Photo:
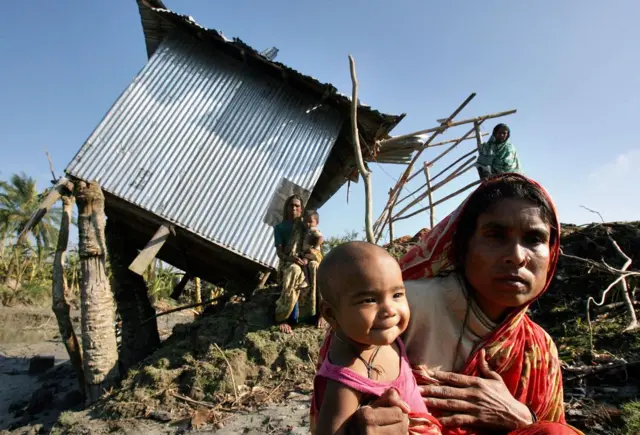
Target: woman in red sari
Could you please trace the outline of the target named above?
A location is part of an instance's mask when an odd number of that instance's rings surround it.
[[[480,434],[581,434],[565,423],[561,370],[556,347],[549,335],[526,315],[527,308],[548,288],[554,273],[559,253],[560,227],[555,208],[548,193],[536,183],[520,175],[506,174],[488,179],[455,211],[424,236],[420,242],[400,260],[411,312],[410,325],[403,339],[427,408],[440,419],[445,435]],[[389,391],[370,406],[361,408],[355,415],[353,433],[372,434],[406,434],[408,425],[407,408],[394,391]]]

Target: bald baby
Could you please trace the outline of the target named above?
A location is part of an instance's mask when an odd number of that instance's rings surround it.
[[[347,296],[355,291],[366,291],[364,287],[373,285],[377,287],[385,284],[385,277],[392,277],[402,285],[401,273],[398,263],[386,250],[377,245],[361,241],[355,241],[342,244],[332,249],[324,258],[320,264],[317,277],[319,290],[323,299],[336,307],[341,296]]]

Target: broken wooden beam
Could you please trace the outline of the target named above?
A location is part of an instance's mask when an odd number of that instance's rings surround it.
[[[423,130],[400,136],[394,137],[381,141],[379,145],[383,146],[386,144],[405,139],[409,137],[435,132],[439,132],[443,130],[443,128],[449,128],[471,123],[473,123],[510,115],[514,114],[518,111],[516,109],[500,112],[454,122],[451,122],[451,117],[443,121],[449,121],[447,124]]]
[[[65,177],[62,177],[53,187],[41,203],[38,209],[31,217],[19,235],[17,241],[17,245],[20,245],[24,243],[29,233],[41,220],[44,216],[59,199],[64,195],[73,192],[73,183]]]
[[[154,260],[156,256],[164,244],[168,239],[169,236],[172,231],[172,226],[167,224],[162,224],[146,245],[130,265],[129,270],[143,276],[144,271],[148,268],[150,263]]]

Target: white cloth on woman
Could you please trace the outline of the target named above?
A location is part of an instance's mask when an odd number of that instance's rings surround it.
[[[455,272],[449,275],[419,280],[405,281],[406,293],[411,312],[409,325],[403,336],[409,361],[413,365],[423,364],[433,369],[456,372],[462,369],[465,363],[477,344],[498,326],[488,318],[473,299],[468,297],[462,280]],[[467,317],[466,326],[463,331],[464,318]],[[459,350],[456,349],[460,340]]]

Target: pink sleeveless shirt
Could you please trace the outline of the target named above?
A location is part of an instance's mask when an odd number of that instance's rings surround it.
[[[386,382],[373,380],[362,376],[347,368],[332,364],[326,357],[315,377],[311,406],[312,417],[318,418],[327,383],[329,379],[340,383],[373,399],[379,397],[389,389],[393,388],[397,390],[401,397],[409,406],[411,410],[410,416],[420,421],[422,425],[429,426],[429,431],[421,432],[417,431],[414,433],[440,433],[440,425],[435,418],[430,415],[423,401],[411,369],[402,340],[398,337],[397,342],[400,352],[400,374],[395,380]]]

